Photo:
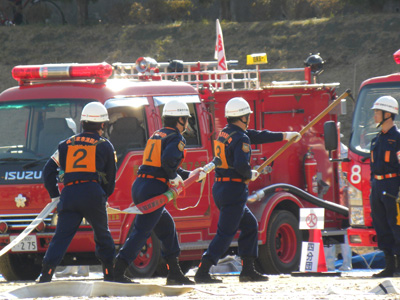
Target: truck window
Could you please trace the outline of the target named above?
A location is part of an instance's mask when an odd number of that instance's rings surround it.
[[[49,100],[44,100],[17,101],[0,103],[0,125],[2,129],[0,136],[0,159],[32,159],[45,158],[51,156],[57,148],[59,142],[71,136],[80,131],[80,117],[83,106],[90,101],[84,100],[72,100],[65,99]]]
[[[188,126],[186,131],[182,134],[186,141],[186,147],[197,147],[201,146],[200,136],[198,128],[199,128],[198,123],[198,119],[196,109],[194,103],[187,103],[187,104],[189,108],[191,117],[188,120]],[[160,111],[160,115],[162,115],[163,105],[159,106]]]
[[[186,141],[186,146],[189,147],[196,147],[201,146],[200,137],[198,127],[199,129],[198,123],[197,112],[194,103],[188,103],[188,105],[190,112],[191,116],[188,120],[188,126],[187,130],[183,133],[183,135]]]
[[[388,83],[384,83],[374,84],[366,86],[361,90],[357,100],[352,126],[353,130],[349,145],[352,150],[353,151],[363,156],[368,156],[370,152],[370,145],[372,140],[380,130],[380,128],[376,128],[373,117],[373,111],[371,108],[376,100],[380,97],[386,95],[393,96],[396,100],[400,101],[400,84],[395,82]],[[400,121],[397,115],[395,122],[398,128],[400,128]]]
[[[159,108],[160,114],[162,116],[162,111],[165,103],[171,99],[175,98],[180,97],[185,100],[188,105],[191,117],[189,118],[189,122],[187,130],[183,134],[184,139],[185,137],[186,143],[186,147],[190,148],[201,147],[201,142],[199,130],[198,116],[195,103],[200,103],[199,97],[196,95],[188,95],[186,96],[166,96],[154,97],[155,103]]]
[[[148,131],[144,107],[114,106],[116,107],[108,108],[110,121],[105,134],[113,145],[117,155],[118,161],[121,162],[123,157],[130,151],[135,150],[141,150],[145,147],[148,136]]]

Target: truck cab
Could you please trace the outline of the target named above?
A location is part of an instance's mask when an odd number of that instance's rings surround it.
[[[370,151],[371,141],[379,132],[381,128],[377,128],[374,122],[372,106],[374,102],[381,96],[390,95],[396,99],[400,99],[400,74],[394,74],[386,76],[378,77],[369,79],[363,82],[360,89],[355,108],[352,126],[352,133],[350,139],[348,157],[350,162],[344,163],[344,169],[347,173],[347,179],[349,183],[348,195],[350,212],[350,223],[351,227],[348,231],[350,245],[354,247],[360,246],[367,247],[377,247],[377,239],[375,230],[373,229],[369,196],[370,196]],[[400,128],[400,121],[395,118],[395,124]]]
[[[370,195],[371,187],[370,180],[371,176],[370,165],[370,149],[372,139],[380,132],[380,128],[377,128],[373,118],[374,112],[372,109],[374,103],[379,97],[388,95],[393,97],[399,101],[400,97],[400,72],[388,75],[370,78],[362,82],[355,105],[352,122],[352,130],[348,147],[348,158],[340,160],[344,176],[345,187],[343,195],[349,208],[349,227],[347,231],[349,243],[350,247],[378,247],[377,236],[372,223],[370,200]],[[394,61],[400,65],[400,49],[393,54]],[[332,130],[325,132],[326,139],[333,139]],[[396,118],[394,122],[398,129],[400,126],[400,121]],[[328,146],[330,151],[337,150],[335,146]]]
[[[42,169],[49,158],[56,150],[59,142],[81,132],[80,116],[83,108],[88,102],[97,101],[103,102],[109,112],[110,121],[105,134],[115,147],[118,168],[115,191],[108,201],[110,206],[124,210],[132,204],[131,193],[131,185],[142,162],[142,154],[147,140],[153,132],[161,127],[161,114],[164,104],[171,99],[180,98],[188,104],[192,116],[188,130],[184,134],[187,141],[187,157],[183,167],[192,170],[207,163],[213,158],[209,127],[210,121],[201,102],[197,91],[187,83],[177,82],[160,82],[104,79],[97,76],[77,75],[76,76],[58,75],[57,80],[49,79],[66,66],[40,66],[14,70],[14,74],[20,82],[20,86],[9,89],[0,95],[0,113],[3,132],[0,149],[1,179],[0,185],[1,205],[0,223],[1,231],[0,239],[2,245],[6,245],[30,223],[50,200],[49,196],[43,185]],[[26,239],[0,258],[3,262],[0,266],[3,276],[9,280],[34,279],[39,275],[41,260],[54,233],[57,222],[57,213],[52,213]],[[167,208],[175,215],[178,229],[203,227],[210,223],[210,216],[207,212],[211,205],[210,179],[200,195],[200,185],[188,188],[184,206],[196,206],[197,215],[193,216],[190,210],[181,210],[170,203]],[[94,253],[95,246],[90,225],[84,220],[69,248],[63,264],[79,264],[96,263],[87,253]],[[116,245],[123,245],[135,215],[126,216],[122,215],[110,215],[109,226]],[[139,273],[144,268],[145,273],[152,273],[157,266],[160,249],[153,250],[154,244],[150,241],[137,262]],[[90,68],[95,72],[104,68],[104,64],[78,66]],[[38,72],[47,73],[47,78],[30,76],[33,72]],[[197,231],[194,238],[191,234],[184,235],[186,240],[199,238]],[[22,268],[20,262],[27,267]]]

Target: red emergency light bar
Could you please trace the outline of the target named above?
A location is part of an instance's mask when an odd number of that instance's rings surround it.
[[[80,64],[56,64],[34,65],[17,66],[13,68],[12,73],[13,78],[21,83],[21,82],[41,80],[51,80],[55,79],[59,80],[66,79],[80,79],[95,80],[95,82],[105,82],[112,74],[112,66],[104,62],[102,63]]]
[[[400,64],[400,49],[396,51],[393,55],[393,57],[396,63],[399,64]]]

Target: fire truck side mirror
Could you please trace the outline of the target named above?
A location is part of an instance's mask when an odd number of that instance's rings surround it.
[[[338,147],[338,136],[336,124],[334,121],[328,121],[324,123],[324,135],[325,149],[330,152],[329,153],[329,158],[331,158],[331,151],[336,150]]]

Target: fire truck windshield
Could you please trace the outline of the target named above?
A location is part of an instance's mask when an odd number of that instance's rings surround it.
[[[94,100],[61,99],[53,100],[40,100],[18,101],[0,103],[0,160],[4,163],[8,161],[18,161],[35,160],[51,156],[57,148],[58,143],[80,131],[80,117],[83,106],[87,103]]]
[[[386,95],[391,95],[400,102],[400,82],[389,82],[387,83],[379,83],[367,85],[362,88],[358,97],[355,109],[352,127],[352,132],[351,139],[349,144],[350,150],[362,156],[367,157],[370,153],[370,145],[371,141],[381,129],[376,128],[376,124],[374,122],[372,106],[375,101],[380,97]],[[400,127],[400,119],[398,115],[394,121],[399,129]]]

